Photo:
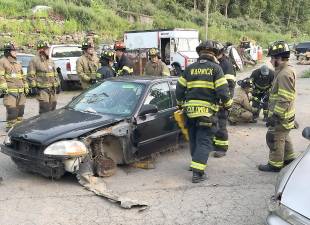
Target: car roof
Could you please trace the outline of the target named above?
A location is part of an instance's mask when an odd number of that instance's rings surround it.
[[[122,81],[131,82],[140,83],[149,84],[154,83],[160,81],[177,81],[178,78],[176,77],[170,77],[172,76],[167,77],[149,76],[119,76],[110,79],[108,80]]]

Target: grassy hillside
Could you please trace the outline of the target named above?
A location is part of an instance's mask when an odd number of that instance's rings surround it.
[[[44,0],[0,0],[0,39],[1,43],[12,38],[19,44],[24,45],[33,45],[37,39],[42,38],[54,42],[59,42],[65,40],[58,37],[75,34],[78,35],[72,40],[78,43],[83,36],[83,32],[92,30],[96,32],[100,41],[106,41],[110,42],[116,39],[122,38],[123,32],[127,30],[161,28],[172,28],[176,27],[185,28],[194,28],[200,31],[201,39],[204,39],[204,16],[202,12],[187,9],[178,4],[173,1],[159,0],[136,0],[132,1],[124,0],[56,0],[52,1]],[[247,18],[243,18],[227,19],[219,13],[211,13],[209,22],[210,28],[208,34],[209,38],[224,41],[238,42],[243,35],[247,36],[266,46],[271,41],[278,39],[282,39],[292,42],[297,42],[301,40],[310,39],[308,34],[299,34],[294,38],[291,31],[282,32],[284,28],[274,25],[268,25],[258,20]],[[140,22],[129,22],[127,18],[122,16],[122,11],[128,11],[143,14],[150,16],[153,20],[153,24],[144,24]],[[34,14],[30,9],[37,5],[47,5],[53,9],[48,12],[41,12]]]

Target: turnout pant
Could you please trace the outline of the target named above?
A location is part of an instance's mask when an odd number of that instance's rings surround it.
[[[268,146],[270,150],[268,163],[273,166],[281,168],[282,167],[283,167],[285,161],[289,161],[295,159],[296,156],[294,152],[292,143],[289,134],[290,130],[285,129],[282,125],[277,125],[274,127],[269,127],[269,128],[266,135],[266,141]]]
[[[235,107],[233,106],[231,111],[230,112],[229,117],[229,121],[237,123],[248,123],[252,121],[253,119],[253,113],[243,108],[239,107]]]
[[[214,139],[214,150],[217,151],[222,151],[226,152],[228,149],[228,144],[229,146],[228,139],[228,132],[227,127],[228,111],[226,110],[221,108],[217,114],[218,119],[217,124],[217,128]]]
[[[22,121],[24,113],[26,98],[24,93],[11,93],[4,96],[3,104],[5,105],[7,113],[6,120],[7,120],[6,127],[8,129],[9,129],[18,123]]]
[[[55,110],[56,108],[57,102],[56,91],[53,89],[39,89],[39,94],[37,98],[37,99],[39,102],[39,114],[40,114]]]
[[[198,117],[200,118],[188,119],[187,124],[188,129],[189,131],[190,149],[192,158],[191,167],[192,169],[197,171],[203,173],[207,165],[207,162],[209,157],[209,153],[213,151],[213,139],[215,131],[213,123],[208,122],[204,121],[205,117]]]

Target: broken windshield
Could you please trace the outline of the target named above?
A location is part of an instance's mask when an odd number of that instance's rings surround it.
[[[106,81],[90,89],[73,100],[68,106],[68,108],[78,111],[91,113],[106,114],[120,115],[125,116],[131,115],[136,107],[143,92],[145,85],[137,83],[126,82],[116,81]]]

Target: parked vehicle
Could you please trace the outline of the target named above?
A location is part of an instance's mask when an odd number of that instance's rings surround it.
[[[310,51],[310,41],[306,41],[308,42],[304,42],[298,43],[295,47],[295,55],[297,59],[298,60],[300,56],[305,54],[308,51]]]
[[[126,46],[129,51],[139,50],[143,49],[158,48],[160,52],[161,59],[167,64],[169,68],[174,70],[178,74],[188,66],[197,60],[198,56],[196,52],[196,48],[199,44],[199,31],[192,29],[168,29],[166,30],[155,30],[133,31],[129,31],[124,33],[124,39]]]
[[[61,82],[61,86],[63,90],[67,90],[73,85],[80,82],[76,70],[76,62],[78,58],[82,55],[82,50],[80,45],[52,45],[50,49],[50,57],[54,62]]]
[[[310,225],[310,209],[309,205],[310,193],[310,181],[309,177],[310,165],[310,145],[307,150],[302,154],[288,166],[281,170],[278,179],[275,189],[275,195],[271,198],[270,205],[270,211],[266,221],[266,225]],[[310,127],[306,127],[303,132],[303,136],[309,140],[310,140]]]
[[[27,74],[27,70],[29,63],[34,56],[33,54],[18,53],[17,56],[17,61],[19,61],[22,65],[23,73],[26,74]]]
[[[95,155],[98,151],[103,152],[105,157],[109,158],[116,164],[128,164],[157,152],[163,151],[175,147],[179,139],[180,131],[173,117],[174,113],[177,109],[175,94],[176,78],[165,78],[144,76],[142,77],[122,77],[112,78],[96,84],[76,97],[66,106],[60,109],[30,118],[13,128],[8,134],[1,148],[2,152],[10,156],[18,167],[49,177],[60,178],[67,171],[73,173],[78,171],[80,163],[88,154]]]

